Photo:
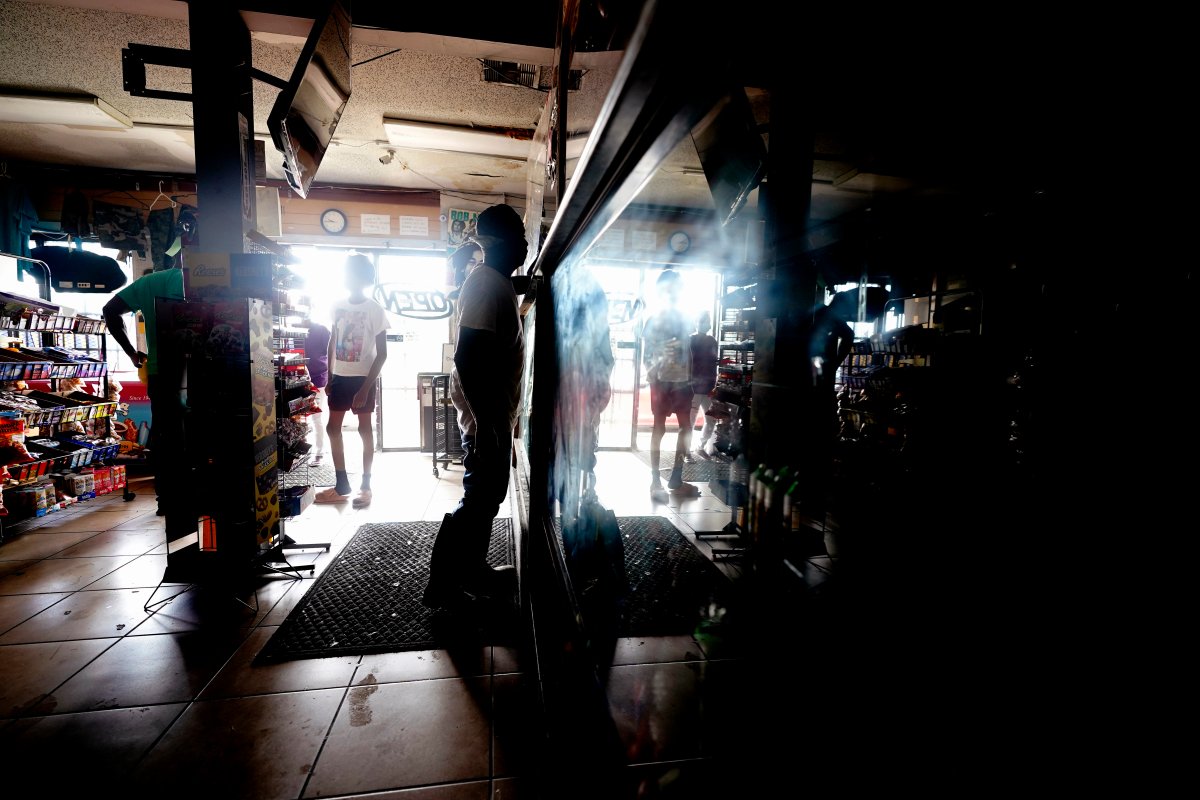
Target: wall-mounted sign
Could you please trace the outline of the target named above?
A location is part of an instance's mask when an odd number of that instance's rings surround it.
[[[390,214],[373,214],[363,213],[360,220],[361,230],[362,234],[374,234],[391,235]]]
[[[435,290],[419,290],[396,284],[381,284],[376,286],[373,295],[374,299],[382,305],[386,311],[399,316],[417,319],[436,320],[450,317],[453,312],[453,303],[443,292]]]
[[[479,212],[460,209],[450,209],[448,216],[448,241],[451,248],[461,245],[467,238],[476,235],[476,225]]]
[[[399,227],[398,234],[402,236],[418,236],[427,238],[429,234],[429,219],[425,216],[415,216],[401,215],[399,218]]]

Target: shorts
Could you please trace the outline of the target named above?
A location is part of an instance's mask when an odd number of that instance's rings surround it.
[[[665,417],[675,413],[686,418],[691,412],[691,406],[693,391],[689,382],[673,383],[661,383],[651,382],[650,387],[651,407],[653,415],[657,417]]]
[[[364,384],[367,376],[343,376],[333,375],[325,389],[328,400],[328,408],[332,411],[363,413],[373,412],[375,407],[375,388],[373,384],[364,409],[352,409],[351,407],[354,396]]]

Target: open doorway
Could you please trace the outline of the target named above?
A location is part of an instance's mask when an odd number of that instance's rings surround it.
[[[299,261],[290,268],[302,278],[310,296],[312,319],[329,324],[331,302],[345,296],[343,265],[348,255],[360,251],[372,259],[376,269],[376,290],[374,295],[388,311],[388,357],[379,379],[379,402],[376,423],[376,445],[379,450],[416,450],[421,448],[421,421],[418,394],[418,373],[441,371],[443,344],[449,341],[449,305],[444,295],[445,257],[438,254],[357,250],[353,248],[291,246]],[[357,423],[353,415],[346,415],[346,429],[357,429]]]

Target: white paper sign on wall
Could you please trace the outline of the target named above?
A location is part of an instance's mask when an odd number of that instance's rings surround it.
[[[361,232],[364,234],[376,234],[391,235],[390,214],[361,214]]]
[[[425,216],[409,216],[401,215],[399,218],[399,235],[406,236],[415,236],[428,237],[429,233],[429,218]]]

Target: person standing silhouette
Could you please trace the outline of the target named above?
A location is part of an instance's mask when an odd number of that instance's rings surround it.
[[[682,480],[682,469],[689,446],[692,423],[689,419],[692,406],[690,327],[679,307],[681,278],[678,272],[667,268],[658,277],[656,287],[664,305],[648,319],[643,329],[643,363],[647,368],[653,423],[650,442],[651,478],[651,497],[658,502],[667,502],[667,490],[678,496],[697,496],[700,490]],[[660,469],[662,440],[665,434],[667,418],[672,415],[677,418],[679,429],[673,466],[665,491],[662,484]]]
[[[450,398],[457,412],[464,454],[463,495],[454,512],[445,515],[435,539],[423,602],[429,608],[460,609],[479,597],[497,597],[513,589],[514,567],[492,568],[486,562],[493,522],[508,492],[513,430],[519,412],[524,363],[524,347],[519,305],[511,275],[524,263],[528,248],[523,220],[511,206],[498,203],[479,213],[475,236],[484,260],[466,276],[459,295],[457,335],[450,379]]]
[[[350,296],[333,304],[331,311],[332,325],[328,347],[329,381],[326,387],[329,417],[326,429],[335,471],[335,485],[322,490],[314,498],[314,503],[333,504],[344,502],[353,491],[347,474],[343,443],[342,426],[346,412],[353,412],[357,417],[362,449],[362,471],[360,487],[352,502],[354,508],[365,508],[372,500],[371,473],[374,450],[372,419],[376,401],[376,380],[387,357],[386,333],[388,326],[387,314],[381,304],[366,294],[366,289],[375,283],[375,267],[365,254],[353,254],[347,258],[345,280]]]
[[[712,325],[710,312],[704,310],[699,316],[696,328],[690,339],[691,357],[691,384],[693,393],[690,414],[689,437],[694,427],[697,411],[704,410],[704,422],[699,443],[694,452],[695,457],[708,458],[707,448],[715,430],[716,420],[709,412],[712,402],[715,388],[719,358],[717,341],[711,334]]]

